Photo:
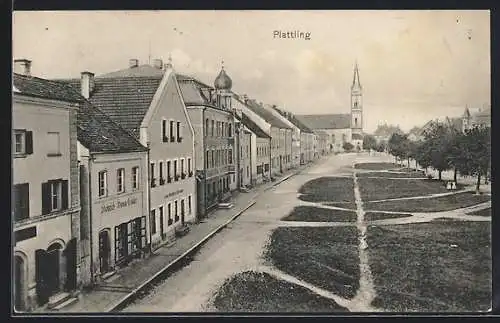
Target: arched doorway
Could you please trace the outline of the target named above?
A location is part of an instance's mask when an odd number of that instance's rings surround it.
[[[25,266],[26,264],[22,256],[17,255],[15,256],[14,281],[14,309],[17,311],[22,311],[26,310],[26,283]]]
[[[100,269],[100,273],[102,274],[107,273],[110,269],[110,255],[111,251],[110,244],[109,232],[108,230],[104,230],[99,233],[99,253]]]
[[[35,254],[36,260],[36,286],[38,303],[42,305],[48,302],[49,298],[53,295],[57,294],[61,289],[61,253],[63,246],[58,242],[53,242],[46,251],[41,249],[36,250]]]

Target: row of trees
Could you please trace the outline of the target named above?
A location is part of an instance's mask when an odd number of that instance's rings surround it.
[[[477,180],[476,191],[479,192],[480,183],[482,176],[487,176],[490,169],[491,146],[490,127],[477,126],[470,129],[464,133],[445,124],[437,122],[433,122],[424,132],[422,140],[416,142],[409,140],[407,134],[394,133],[390,138],[388,142],[388,152],[397,159],[402,160],[408,160],[408,167],[411,159],[424,168],[431,167],[438,171],[439,180],[441,180],[442,172],[448,170],[454,170],[454,180],[457,181],[457,174],[473,176],[477,176]]]

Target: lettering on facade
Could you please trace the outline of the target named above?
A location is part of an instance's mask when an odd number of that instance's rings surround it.
[[[166,194],[164,198],[167,199],[169,198],[177,195],[183,193],[184,190],[183,189],[179,189],[179,190],[169,193],[167,195]]]
[[[114,209],[119,209],[131,206],[137,204],[137,198],[135,197],[129,197],[126,199],[121,199],[123,200],[118,199],[110,203],[105,204],[101,206],[101,213],[106,213],[116,210]]]

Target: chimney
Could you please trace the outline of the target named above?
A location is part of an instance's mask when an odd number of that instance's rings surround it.
[[[91,94],[93,90],[95,85],[95,81],[94,74],[90,72],[86,71],[85,71],[81,73],[81,95],[87,99],[89,99],[90,95]]]
[[[153,62],[153,66],[158,69],[163,69],[163,63],[162,59],[154,59]]]
[[[244,94],[241,96],[244,102],[246,103],[248,100],[248,96],[245,94]]]
[[[15,60],[14,61],[14,72],[18,74],[21,74],[27,76],[31,76],[31,61],[26,59],[17,59]]]
[[[134,59],[129,59],[129,68],[133,68],[138,67],[139,62],[138,59],[132,58]]]

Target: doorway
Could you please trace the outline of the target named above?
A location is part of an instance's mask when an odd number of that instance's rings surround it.
[[[23,311],[26,309],[25,298],[25,286],[26,278],[24,274],[25,263],[23,257],[16,255],[15,258],[14,284],[14,299],[15,297],[14,309],[17,311]]]
[[[35,255],[36,286],[38,305],[43,305],[48,302],[50,297],[60,291],[60,269],[62,245],[55,241],[46,251],[41,249],[36,250]]]
[[[109,232],[108,230],[104,230],[99,233],[99,254],[100,270],[101,275],[110,271],[110,255],[111,251],[110,246]]]
[[[185,224],[185,200],[183,199],[181,199],[181,225],[184,226]]]

